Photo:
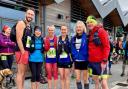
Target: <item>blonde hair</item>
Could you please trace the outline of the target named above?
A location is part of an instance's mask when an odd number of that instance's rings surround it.
[[[52,28],[55,30],[55,26],[54,25],[50,25],[47,27],[48,31],[51,27]]]
[[[81,24],[84,32],[87,32],[86,27],[83,21],[78,20],[76,24],[75,29],[76,30],[77,25],[80,24]]]

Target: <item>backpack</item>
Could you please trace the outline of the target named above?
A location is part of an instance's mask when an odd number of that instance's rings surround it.
[[[10,37],[11,41],[16,42],[16,28],[17,22],[11,29]]]
[[[12,27],[11,31],[10,36],[11,41],[16,42],[16,27],[18,22]],[[23,21],[25,24],[27,23],[23,20]]]

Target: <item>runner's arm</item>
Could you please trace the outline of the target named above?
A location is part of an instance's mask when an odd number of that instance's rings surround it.
[[[16,38],[18,46],[22,54],[23,52],[24,54],[25,50],[23,46],[22,39],[25,26],[24,22],[23,21],[19,21],[17,24],[16,29]]]
[[[103,62],[106,63],[107,63],[108,58],[110,51],[110,45],[107,32],[102,28],[103,29],[99,31],[99,35],[103,48]]]

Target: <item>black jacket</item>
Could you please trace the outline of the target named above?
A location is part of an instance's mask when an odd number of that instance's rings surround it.
[[[35,36],[32,36],[31,40],[30,49],[30,53],[33,53],[35,49]],[[41,37],[41,42],[42,40],[41,45],[42,43],[42,48],[38,50],[41,50],[43,54],[44,50],[44,44],[43,37]]]

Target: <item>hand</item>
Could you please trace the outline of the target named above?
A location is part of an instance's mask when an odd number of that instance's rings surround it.
[[[22,50],[21,52],[22,56],[25,52],[25,50]]]

